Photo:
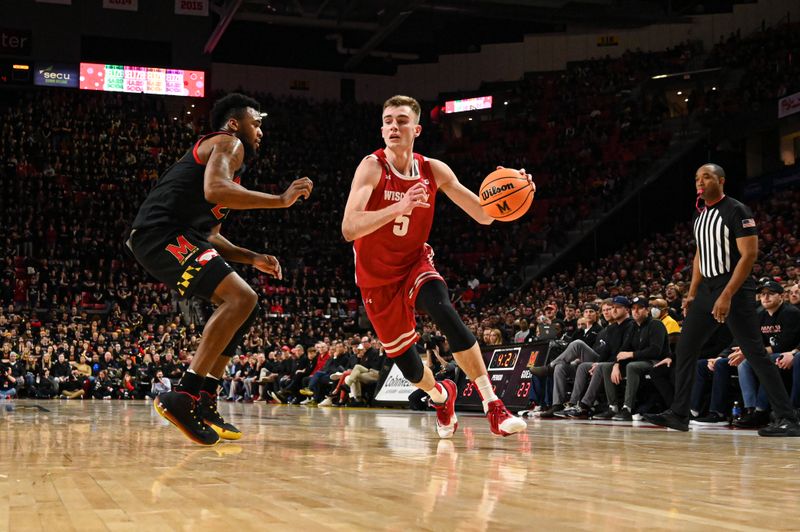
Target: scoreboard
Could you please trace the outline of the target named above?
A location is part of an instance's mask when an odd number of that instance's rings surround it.
[[[497,395],[511,411],[528,407],[532,373],[528,367],[544,365],[549,345],[547,341],[503,346],[487,346],[482,348],[482,353],[488,372],[489,379]],[[482,410],[481,399],[477,388],[472,381],[466,380],[463,386],[459,386],[459,394],[456,404],[456,408],[462,410]]]

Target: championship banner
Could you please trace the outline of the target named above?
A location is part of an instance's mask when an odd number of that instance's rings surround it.
[[[392,367],[375,398],[376,401],[385,402],[408,402],[408,396],[417,388],[403,377],[402,373],[395,363]]]
[[[800,92],[781,98],[778,103],[778,118],[781,118],[800,112]]]
[[[103,8],[108,9],[122,10],[131,11],[138,11],[138,0],[103,0]]]
[[[208,16],[209,8],[209,0],[175,0],[175,14],[181,15]]]

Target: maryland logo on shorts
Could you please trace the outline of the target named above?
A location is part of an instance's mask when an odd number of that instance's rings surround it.
[[[176,244],[168,244],[165,248],[182,266],[190,256],[196,252],[198,248],[190,242],[182,235],[178,235]]]
[[[182,273],[181,280],[177,284],[177,289],[181,296],[185,295],[185,292],[189,287],[192,281],[195,277],[198,272],[202,269],[202,265],[198,267],[194,266],[190,266]]]
[[[214,249],[206,250],[195,258],[194,265],[187,267],[181,275],[181,279],[177,284],[177,289],[182,297],[185,293],[192,281],[207,263],[220,254]]]

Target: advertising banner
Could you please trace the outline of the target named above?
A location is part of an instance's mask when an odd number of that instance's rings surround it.
[[[778,103],[778,117],[781,118],[800,112],[800,92],[781,98]]]
[[[79,74],[78,65],[74,64],[70,64],[37,62],[34,67],[34,85],[67,88],[78,88],[79,84]]]
[[[95,90],[117,92],[138,93],[195,97],[205,97],[205,72],[197,71],[151,67],[80,63],[80,88],[86,90]]]
[[[0,54],[9,55],[28,55],[31,53],[32,39],[32,32],[29,30],[25,30],[9,28],[0,28]]]

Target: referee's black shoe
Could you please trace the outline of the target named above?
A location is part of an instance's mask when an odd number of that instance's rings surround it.
[[[758,435],[766,437],[800,437],[800,424],[797,419],[778,418],[772,423],[758,430]]]
[[[680,416],[670,409],[658,414],[645,414],[643,417],[648,421],[653,424],[685,432],[689,430],[689,420],[688,416]]]

